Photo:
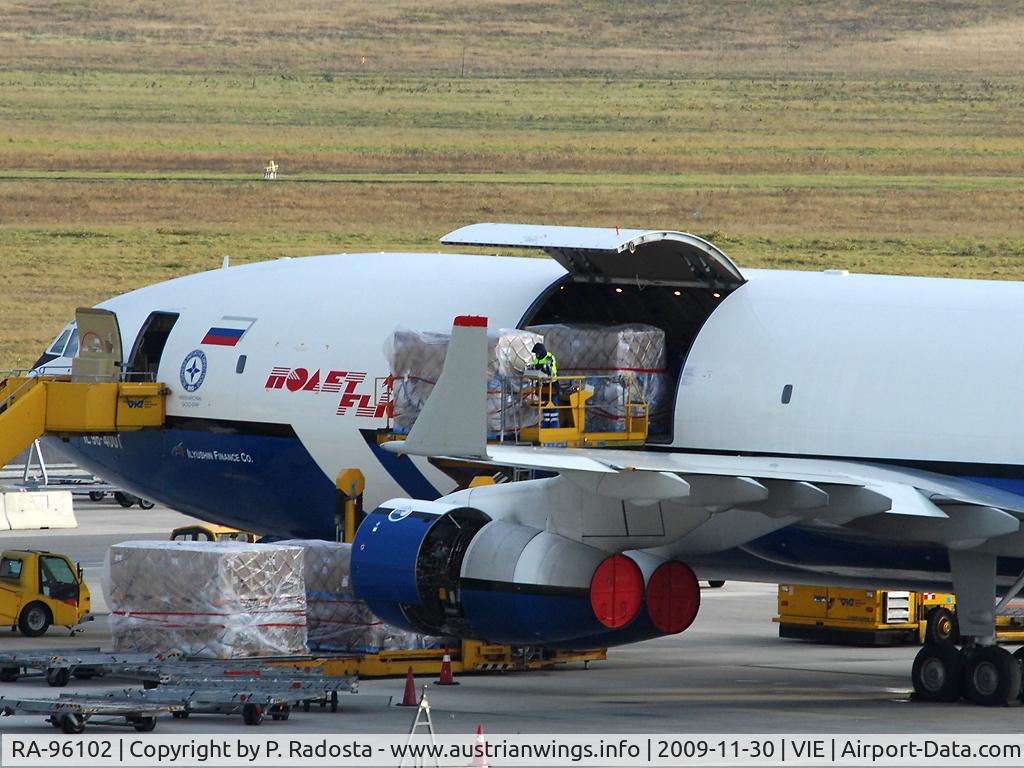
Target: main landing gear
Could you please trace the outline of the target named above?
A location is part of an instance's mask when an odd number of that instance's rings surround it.
[[[925,644],[915,659],[912,670],[915,701],[952,702],[964,698],[979,705],[994,706],[1017,705],[1024,701],[1022,686],[1022,665],[1024,661],[1024,647],[1013,653],[995,644],[995,556],[982,553],[950,550],[950,562],[957,599],[957,617],[955,621],[945,610],[934,611],[929,617]],[[1024,587],[1024,573],[998,606],[1002,607]]]

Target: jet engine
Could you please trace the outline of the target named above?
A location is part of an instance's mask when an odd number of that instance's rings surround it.
[[[491,518],[478,508],[396,498],[373,511],[357,530],[352,553],[352,576],[355,593],[385,622],[420,633],[486,640],[497,643],[590,647],[620,644],[681,631],[694,619],[700,596],[692,572],[683,564],[607,552],[548,531]]]

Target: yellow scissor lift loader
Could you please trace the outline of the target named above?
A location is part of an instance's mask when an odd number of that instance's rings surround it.
[[[78,309],[76,316],[80,338],[80,348],[68,376],[35,375],[12,375],[0,382],[0,466],[5,466],[42,435],[60,436],[107,434],[161,426],[165,419],[165,387],[157,382],[121,381],[121,342],[115,314],[103,309]]]
[[[569,447],[602,447],[643,445],[647,441],[649,426],[649,407],[633,376],[611,377],[559,376],[549,377],[524,377],[509,380],[512,401],[520,403],[522,407],[512,411],[518,413],[534,410],[536,417],[531,426],[513,425],[519,441],[542,446]],[[617,386],[621,387],[622,430],[586,431],[588,402],[593,396],[595,381],[614,379]]]

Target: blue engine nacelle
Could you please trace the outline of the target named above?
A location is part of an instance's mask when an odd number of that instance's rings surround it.
[[[672,605],[681,592],[671,586],[681,564],[655,571],[656,564],[645,573],[631,556],[609,553],[553,533],[504,521],[493,521],[481,510],[442,503],[396,499],[383,504],[366,518],[356,534],[352,554],[352,578],[355,591],[383,621],[416,632],[513,644],[542,645],[556,643],[576,645],[575,639],[599,639],[607,646],[682,630],[679,608]]]
[[[465,550],[474,536],[490,519],[476,509],[435,502],[397,499],[385,503],[366,517],[357,531],[352,549],[351,572],[354,592],[381,619],[389,624],[424,634],[461,635],[449,629],[451,596],[448,591],[457,584]]]

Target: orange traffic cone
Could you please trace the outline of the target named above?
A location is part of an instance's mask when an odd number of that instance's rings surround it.
[[[441,672],[439,680],[435,681],[435,685],[460,685],[454,679],[452,669],[449,648],[445,646],[442,662]]]
[[[403,700],[397,706],[418,706],[418,703],[416,699],[416,692],[412,667],[409,665],[406,681]]]
[[[471,768],[489,768],[486,755],[486,742],[483,735],[483,728],[482,724],[478,724],[476,743],[473,760],[471,764]]]

